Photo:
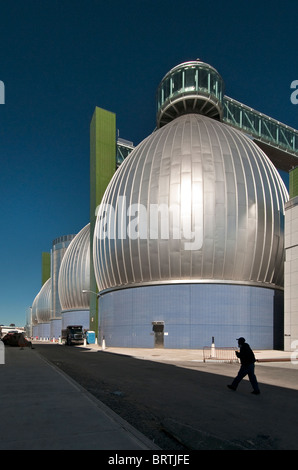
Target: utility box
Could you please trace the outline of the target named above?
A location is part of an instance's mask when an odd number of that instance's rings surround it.
[[[95,344],[95,332],[93,331],[87,331],[86,334],[86,338],[87,344]]]

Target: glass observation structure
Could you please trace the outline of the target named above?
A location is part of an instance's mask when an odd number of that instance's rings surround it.
[[[223,80],[219,73],[211,66],[199,60],[182,63],[169,71],[162,80],[157,91],[157,128],[161,127],[171,121],[179,115],[193,112],[201,114],[218,120],[222,120],[223,114],[223,106],[224,84]]]

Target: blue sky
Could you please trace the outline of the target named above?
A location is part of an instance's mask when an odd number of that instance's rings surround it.
[[[228,95],[293,127],[298,129],[298,106],[290,102],[290,83],[298,78],[297,55],[298,46],[297,23],[298,5],[296,1],[244,1],[152,0],[87,0],[83,1],[73,0],[1,0],[0,5],[0,79],[5,83],[5,105],[0,105],[0,192],[1,196],[0,291],[0,323],[25,325],[27,310],[41,286],[41,252],[50,250],[53,239],[62,235],[78,232],[89,220],[89,126],[95,105],[116,112],[119,135],[137,144],[155,128],[155,95],[158,84],[169,69],[183,61],[199,58],[214,66],[223,77]]]

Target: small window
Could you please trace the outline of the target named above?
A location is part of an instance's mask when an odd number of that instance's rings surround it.
[[[185,69],[184,74],[185,74],[184,79],[184,86],[186,90],[194,90],[195,88],[196,82],[195,84],[196,73],[196,69],[194,68],[187,68],[189,69]]]
[[[173,74],[172,79],[172,93],[174,93],[180,90],[181,90],[182,86],[182,72],[181,70]]]
[[[170,78],[169,78],[164,81],[166,82],[164,82],[162,87],[164,92],[163,102],[165,102],[168,98],[170,94]]]
[[[198,74],[199,88],[208,91],[208,73],[206,70],[202,69],[201,68],[198,72]]]

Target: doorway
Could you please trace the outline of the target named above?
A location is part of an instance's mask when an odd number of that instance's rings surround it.
[[[162,321],[154,321],[156,322],[152,322],[154,335],[154,348],[164,348],[164,322]]]

